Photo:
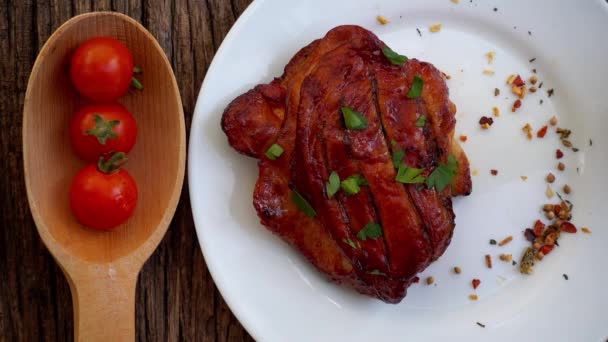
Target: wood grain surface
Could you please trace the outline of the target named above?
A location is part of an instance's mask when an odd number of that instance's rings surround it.
[[[207,69],[218,47],[234,22],[251,1],[246,0],[127,0],[83,1],[42,0],[37,1],[4,0],[0,5],[0,155],[5,169],[0,174],[0,341],[73,341],[73,318],[71,297],[69,287],[61,271],[38,237],[27,203],[23,173],[21,134],[23,101],[31,68],[39,50],[54,30],[72,16],[92,11],[109,10],[125,13],[141,23],[156,37],[172,65],[181,92],[187,131],[189,129],[196,98]],[[157,250],[143,267],[137,284],[136,305],[136,339],[142,341],[247,341],[252,340],[232,314],[217,290],[206,268],[196,237],[190,209],[188,189],[186,182],[175,216],[167,233]]]

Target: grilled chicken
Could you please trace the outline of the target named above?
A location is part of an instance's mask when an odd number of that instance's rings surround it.
[[[451,197],[472,192],[468,160],[454,137],[456,106],[448,99],[448,89],[440,71],[430,64],[413,59],[393,64],[385,54],[387,46],[371,32],[358,26],[340,26],[300,50],[287,65],[282,76],[269,83],[257,86],[233,100],[224,111],[221,124],[231,146],[241,153],[259,159],[259,176],[254,190],[253,203],[263,225],[292,245],[334,282],[352,287],[361,293],[392,303],[399,303],[418,273],[443,254],[453,236],[454,216]],[[449,164],[458,163],[450,185],[440,190],[419,180],[431,176],[434,171]],[[342,190],[330,197],[326,184],[333,171],[342,181],[354,175],[363,180],[355,193]],[[399,166],[392,161],[395,154],[402,154],[401,167],[420,169],[418,181],[404,184],[396,181]],[[366,124],[356,130],[345,127],[344,108],[352,109]],[[420,96],[407,96],[413,84],[422,79]],[[377,231],[371,237],[361,233],[369,225]],[[280,146],[277,154],[267,156],[267,152],[272,145]],[[310,210],[302,210],[303,202]]]

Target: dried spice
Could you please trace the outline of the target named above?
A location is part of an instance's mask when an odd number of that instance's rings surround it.
[[[503,239],[503,240],[498,243],[498,246],[503,246],[507,244],[512,241],[513,237],[511,236],[507,236],[507,237]]]
[[[480,285],[481,281],[478,279],[473,279],[472,282],[472,286],[474,289],[478,289],[476,288]]]
[[[530,228],[526,228],[524,232],[524,235],[527,241],[528,240],[530,242],[534,242],[536,238],[536,236],[532,229]]]
[[[493,119],[490,117],[482,116],[479,121],[480,126],[484,129],[488,129],[493,123]]]
[[[378,15],[376,18],[378,23],[382,25],[386,25],[387,24],[391,22],[383,16],[382,15]]]
[[[454,273],[456,274],[460,274],[461,272],[461,268],[457,266],[453,268]]]
[[[486,254],[485,257],[485,262],[487,267],[491,269],[492,267],[492,260],[490,255],[488,254]]]
[[[491,238],[489,242],[491,246],[492,245],[496,245],[497,244],[496,240],[492,239]]]
[[[518,99],[513,103],[512,110],[512,112],[514,112],[519,108],[521,107],[521,101],[522,100]]]
[[[563,153],[560,149],[557,149],[556,152],[556,159],[560,159],[562,158],[564,154]]]
[[[428,285],[432,285],[434,282],[434,277],[430,276],[426,278],[426,284]]]
[[[535,250],[533,248],[529,247],[525,250],[525,251],[520,262],[520,272],[523,274],[531,274],[532,272],[532,268],[534,265],[534,261],[536,254]]]
[[[511,262],[512,260],[512,255],[510,254],[500,254],[499,257],[500,260],[506,262]]]
[[[538,131],[537,132],[537,138],[544,138],[544,136],[545,136],[547,132],[548,126],[544,125],[546,126],[544,126]]]
[[[495,169],[491,169],[490,171],[491,175],[496,176],[498,173],[499,172]]]

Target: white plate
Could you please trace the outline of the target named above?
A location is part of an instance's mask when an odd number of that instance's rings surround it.
[[[244,13],[227,36],[210,67],[200,93],[192,124],[189,149],[189,178],[191,202],[200,244],[212,275],[225,300],[248,331],[258,340],[279,341],[461,340],[488,341],[604,341],[608,335],[606,310],[608,306],[608,231],[604,214],[608,208],[607,156],[608,98],[608,4],[603,0],[573,1],[462,1],[458,5],[447,0],[315,1],[256,0]],[[430,62],[450,75],[450,96],[458,108],[456,133],[469,135],[463,145],[475,170],[473,195],[454,200],[457,223],[454,239],[444,256],[421,275],[435,277],[437,286],[414,284],[401,304],[391,306],[330,283],[292,249],[260,225],[252,205],[252,191],[257,175],[256,161],[238,154],[228,145],[220,126],[220,116],[230,100],[254,86],[280,75],[285,64],[301,48],[339,24],[358,24],[371,30],[398,52]],[[511,265],[497,260],[500,253],[512,253],[518,261],[525,244],[522,231],[540,216],[540,205],[546,202],[544,177],[551,170],[557,175],[554,190],[567,182],[573,187],[574,223],[591,228],[592,233],[562,236],[559,248],[543,260],[532,276],[523,276]],[[555,172],[555,149],[561,146],[552,128],[544,139],[526,140],[521,128],[529,122],[536,131],[555,114],[561,126],[574,130],[572,140],[581,152],[566,152],[567,173]],[[509,112],[514,99],[504,80],[513,72],[529,78],[533,67],[544,86],[538,93],[528,95],[517,114]],[[481,115],[490,115],[492,106],[499,106],[501,114],[489,131],[481,131],[477,122]],[[489,238],[500,239],[513,234],[513,242],[503,247],[488,245]],[[483,254],[492,254],[495,267],[486,269]],[[437,22],[443,25],[440,33],[429,33],[428,26]],[[376,14],[387,17],[391,23],[382,27],[376,21]],[[471,289],[471,278],[479,278],[482,282],[476,292]],[[489,66],[484,53],[496,51],[494,62]],[[451,274],[452,266],[461,266],[462,275]],[[482,75],[482,69],[496,70],[494,76]],[[475,292],[480,298],[475,303],[467,297]],[[489,169],[499,169],[498,177],[490,176]],[[545,90],[555,88],[555,94],[549,99]],[[493,95],[495,86],[501,90],[499,98]]]

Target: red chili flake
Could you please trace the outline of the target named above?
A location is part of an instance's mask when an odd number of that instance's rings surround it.
[[[523,86],[524,84],[525,86],[525,83],[520,76],[521,75],[517,75],[517,76],[513,82],[513,84],[519,87]]]
[[[564,154],[563,153],[560,149],[557,149],[556,152],[556,157],[557,159],[561,159],[562,158]]]
[[[473,279],[472,281],[472,285],[474,289],[478,289],[476,288],[480,285],[481,281],[478,279]]]
[[[560,230],[564,232],[571,233],[575,233],[577,232],[577,228],[571,223],[567,221],[563,221],[560,226]]]
[[[491,169],[490,171],[493,176],[496,176],[498,173],[498,171],[494,169]]]
[[[460,135],[459,140],[462,142],[466,142],[467,140],[467,136],[465,135]]]
[[[553,213],[556,215],[554,216],[558,216],[560,211],[562,210],[562,206],[560,204],[557,204],[553,205]]]
[[[539,138],[543,138],[546,134],[548,128],[549,127],[545,125],[545,126],[542,127],[537,133],[537,137]]]
[[[512,113],[513,112],[517,111],[515,110],[521,107],[521,101],[522,100],[518,99],[514,102],[512,109]]]
[[[533,231],[535,235],[535,236],[540,237],[542,234],[545,228],[545,224],[539,220],[537,220],[534,225]]]
[[[416,276],[412,279],[412,283],[418,283],[420,280],[421,279],[417,276]]]
[[[531,228],[526,228],[525,232],[524,233],[526,240],[528,240],[530,242],[534,242],[536,236],[534,232]]]
[[[539,252],[543,254],[543,255],[547,255],[548,254],[553,250],[554,246],[555,245],[544,245],[540,250]]]

